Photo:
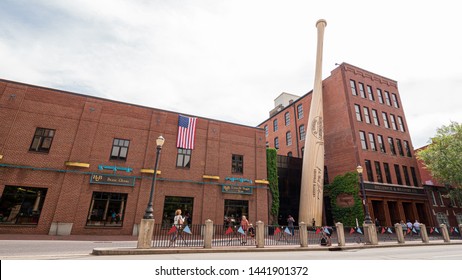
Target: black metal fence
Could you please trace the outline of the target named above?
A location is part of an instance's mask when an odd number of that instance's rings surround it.
[[[187,225],[166,227],[156,223],[154,228],[153,247],[204,247],[204,243],[205,225]],[[212,247],[241,246],[256,246],[255,228],[244,231],[240,226],[218,225],[213,225]],[[266,225],[264,228],[264,246],[300,246],[300,228],[297,226],[292,227],[282,226],[272,226]],[[338,244],[338,235],[336,227],[323,226],[325,227],[307,227],[307,239],[308,245],[320,245],[323,236],[327,236],[330,240],[330,244]],[[364,231],[364,227],[344,227],[345,243],[349,244],[354,243],[360,244],[365,242]],[[377,227],[377,236],[379,243],[388,242],[397,242],[396,231],[394,227]],[[443,240],[442,228],[438,227],[427,227],[426,230],[430,241],[435,240]],[[403,233],[405,241],[422,241],[420,231],[413,229],[405,229]],[[451,240],[462,240],[462,236],[458,227],[449,227],[448,232]]]

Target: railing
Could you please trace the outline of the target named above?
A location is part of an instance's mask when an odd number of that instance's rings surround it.
[[[337,227],[324,226],[325,227],[303,227],[271,226],[261,224],[260,233],[264,240],[257,241],[257,227],[252,230],[244,231],[240,226],[218,225],[214,225],[208,220],[209,225],[198,225],[162,226],[156,223],[154,230],[152,247],[205,247],[205,233],[208,227],[209,237],[209,246],[215,247],[238,246],[305,246],[301,244],[316,245],[321,245],[321,237],[328,236],[332,245],[339,244],[339,236]],[[439,241],[462,240],[462,235],[459,227],[451,227],[447,228],[443,225],[442,227],[425,227],[424,233],[414,229],[403,229],[403,233],[404,242],[413,241]],[[341,226],[345,244],[359,244],[367,242],[364,233],[367,228],[361,227],[345,227]],[[383,227],[381,226],[376,228],[376,232],[378,243],[391,242],[398,242],[398,236],[394,227]],[[302,228],[306,230],[307,242],[301,242]],[[426,236],[421,237],[426,231]]]

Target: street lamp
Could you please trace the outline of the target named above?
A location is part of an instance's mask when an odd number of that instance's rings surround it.
[[[157,174],[159,156],[163,145],[165,140],[163,136],[159,136],[156,140],[157,148],[155,165],[153,178],[150,192],[149,201],[143,218],[146,219],[153,219],[153,198],[154,190]]]
[[[368,207],[366,194],[364,185],[363,174],[363,170],[362,166],[358,165],[356,169],[358,174],[359,174],[360,180],[360,187],[362,192],[363,200],[363,205],[365,213],[365,218],[364,223],[367,224],[372,224],[372,221],[370,216]]]

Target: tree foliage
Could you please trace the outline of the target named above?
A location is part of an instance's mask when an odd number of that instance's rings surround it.
[[[277,162],[277,153],[276,149],[268,148],[267,151],[267,176],[269,183],[269,187],[271,195],[270,201],[269,222],[271,224],[278,224],[279,206],[279,192],[278,185]]]
[[[450,125],[439,127],[435,136],[431,140],[431,144],[425,149],[418,151],[417,158],[422,161],[430,173],[432,177],[439,181],[440,183],[454,187],[449,194],[452,198],[462,201],[462,124],[452,121]]]
[[[364,217],[364,211],[359,193],[359,181],[358,174],[354,172],[348,172],[347,174],[341,175],[335,177],[333,182],[326,186],[327,191],[329,194],[331,201],[333,219],[337,222],[341,222],[346,226],[356,226],[356,218],[361,223]],[[339,207],[337,204],[337,197],[342,194],[352,195],[354,199],[354,204],[350,207]]]

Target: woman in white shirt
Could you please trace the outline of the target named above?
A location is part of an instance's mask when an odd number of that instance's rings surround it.
[[[174,221],[174,225],[178,228],[179,227],[184,223],[184,219],[181,215],[181,210],[179,209],[177,209],[175,213]]]

